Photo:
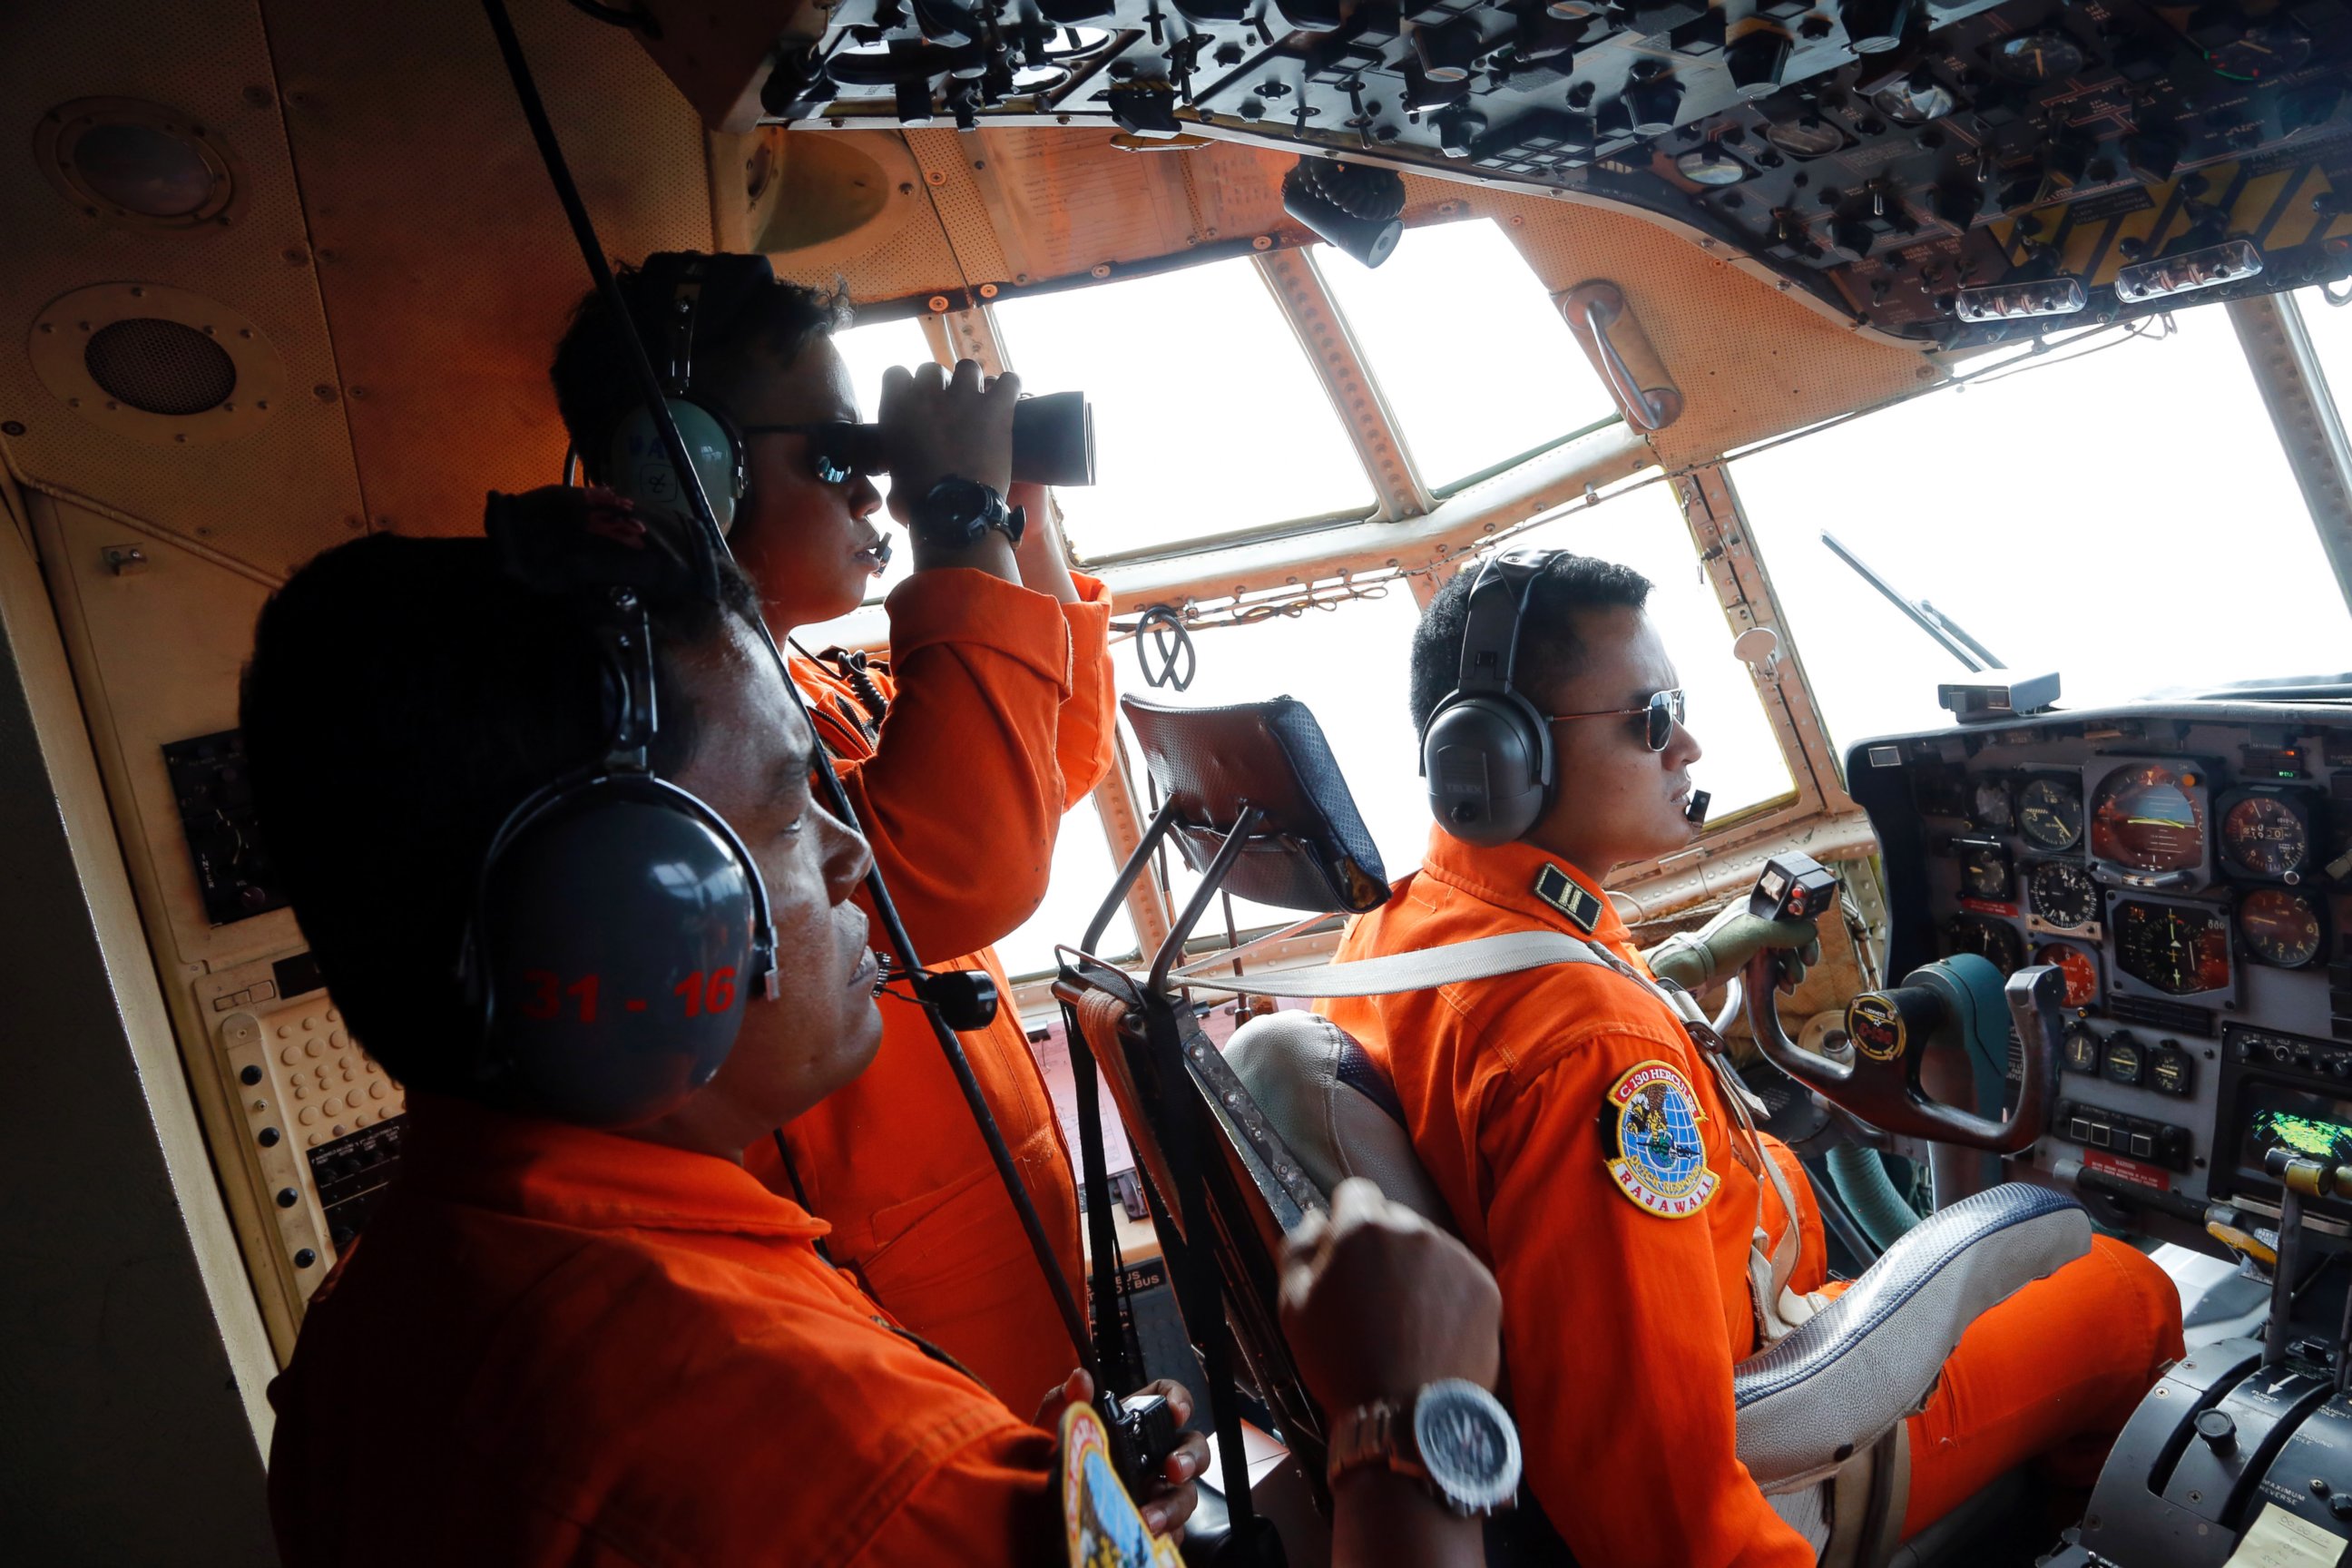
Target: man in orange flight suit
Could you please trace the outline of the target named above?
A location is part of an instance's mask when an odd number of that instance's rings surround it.
[[[1776,1163],[1797,1203],[1798,1249],[1787,1283],[1801,1295],[1825,1283],[1819,1210],[1788,1149],[1748,1129],[1670,1006],[1638,979],[1599,965],[1564,964],[1427,992],[1324,1005],[1390,1071],[1418,1152],[1472,1247],[1496,1269],[1503,1290],[1506,1361],[1534,1495],[1579,1560],[1598,1568],[1706,1568],[1812,1564],[1817,1547],[1777,1514],[1736,1458],[1731,1369],[1762,1346],[1750,1272],[1752,1234],[1760,1225],[1778,1254],[1792,1223],[1762,1162]],[[1626,568],[1560,552],[1536,580],[1521,632],[1515,684],[1551,725],[1559,787],[1519,840],[1480,848],[1434,828],[1423,867],[1347,932],[1339,956],[1360,959],[1517,931],[1563,930],[1648,973],[1601,884],[1610,867],[1678,850],[1696,832],[1683,815],[1699,745],[1675,717],[1661,751],[1649,745],[1650,696],[1677,689],[1675,668],[1643,607],[1649,584]],[[1912,1535],[2014,1464],[2046,1454],[2067,1483],[2087,1486],[2114,1436],[2167,1361],[2182,1354],[2179,1299],[2168,1278],[2139,1252],[2099,1237],[2090,1255],[2021,1291],[1968,1330],[1924,1411],[1911,1418],[1903,1535]],[[1421,727],[1457,682],[1473,568],[1434,596],[1413,642],[1412,708]],[[1644,1141],[1696,1125],[1697,1150]]]
[[[1019,383],[1008,375],[982,391],[976,364],[946,382],[935,364],[891,373],[880,413],[892,458],[891,511],[906,522],[910,504],[948,475],[977,479],[1025,508],[1029,523],[1017,547],[994,531],[969,549],[947,550],[913,539],[913,571],[888,595],[890,661],[858,677],[794,651],[792,667],[918,953],[931,969],[986,969],[1003,1001],[988,1028],[961,1036],[964,1050],[1074,1290],[1084,1300],[1075,1175],[1059,1124],[992,944],[1017,929],[1045,896],[1060,816],[1099,782],[1113,757],[1112,689],[1107,648],[1109,601],[1100,583],[1070,574],[1044,490],[1009,485],[1011,408]],[[886,994],[883,1044],[873,1070],[745,1155],[747,1167],[774,1190],[792,1194],[833,1226],[829,1247],[898,1319],[1017,1404],[1062,1376],[1075,1353],[1045,1280],[926,1016],[909,1000]],[[750,480],[729,538],[778,637],[855,610],[886,552],[872,520],[883,499],[866,474],[831,480],[817,470],[808,425],[857,420],[856,393],[830,335],[845,316],[838,300],[800,286],[770,280],[695,326],[693,396],[723,408],[745,434]],[[552,377],[577,451],[601,454],[635,399],[596,296],[588,297],[559,349]],[[648,342],[666,300],[634,302]]]
[[[812,798],[813,739],[755,633],[750,584],[729,573],[724,607],[649,593],[658,730],[651,763],[726,821],[758,868],[774,934],[774,989],[744,984],[732,1045],[707,1080],[680,1062],[675,1087],[606,1129],[558,1121],[541,1100],[566,1089],[488,1060],[483,1016],[457,981],[459,952],[491,839],[518,801],[610,748],[597,647],[572,608],[506,580],[487,541],[378,536],[331,551],[296,574],[262,614],[241,709],[257,805],[303,930],[354,1035],[410,1091],[402,1172],[312,1300],[288,1370],[271,1385],[270,1511],[289,1568],[460,1563],[1034,1568],[1067,1560],[1053,1425],[1060,1404],[1089,1394],[1082,1373],[1063,1382],[1033,1425],[889,1317],[816,1249],[826,1226],[742,1170],[740,1151],[854,1082],[880,1043],[866,918],[850,899],[868,862],[866,845]],[[1498,1301],[1490,1279],[1459,1246],[1358,1193],[1286,1262],[1283,1313],[1315,1394],[1336,1412],[1403,1398],[1444,1377],[1495,1383]],[[1478,1536],[1405,1477],[1365,1467],[1338,1489],[1340,1542],[1421,1540],[1428,1563],[1474,1561]],[[1141,1505],[1145,1525],[1165,1532],[1189,1514],[1206,1441],[1187,1436]],[[607,1044],[590,1035],[539,1070],[557,1076]],[[1160,1384],[1180,1423],[1191,1414],[1182,1388]],[[637,930],[640,943],[676,942],[677,931]],[[1361,1548],[1337,1568],[1372,1568]]]

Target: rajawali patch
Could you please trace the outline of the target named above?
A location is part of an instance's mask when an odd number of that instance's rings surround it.
[[[1702,1128],[1706,1118],[1688,1080],[1676,1068],[1664,1061],[1647,1059],[1625,1072],[1609,1092],[1600,1116],[1607,1171],[1621,1191],[1640,1208],[1665,1218],[1689,1217],[1702,1211],[1720,1189],[1720,1177],[1707,1163]]]

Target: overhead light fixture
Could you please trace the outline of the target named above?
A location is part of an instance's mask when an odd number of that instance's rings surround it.
[[[2119,302],[2136,304],[2257,277],[2264,270],[2264,259],[2259,248],[2250,240],[2240,238],[2176,256],[2139,263],[2122,268],[2116,277],[2115,290]]]
[[[2031,281],[2016,281],[1963,289],[1958,292],[1955,309],[1959,320],[1969,322],[1992,322],[2028,318],[2066,315],[2081,311],[2087,305],[2087,295],[2080,280],[2070,276]]]
[[[1283,179],[1283,209],[1325,241],[1340,248],[1368,268],[1377,268],[1392,252],[1404,230],[1401,216],[1406,194],[1401,174],[1390,170],[1311,156],[1303,156]]]

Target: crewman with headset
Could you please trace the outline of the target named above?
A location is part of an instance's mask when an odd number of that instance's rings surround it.
[[[1826,1279],[1819,1211],[1790,1150],[1753,1129],[1727,1063],[1686,1033],[1601,887],[1612,867],[1675,852],[1691,841],[1689,767],[1699,756],[1673,663],[1643,606],[1650,584],[1628,568],[1562,552],[1522,552],[1464,570],[1429,604],[1412,643],[1411,699],[1437,818],[1422,868],[1348,931],[1339,956],[1362,959],[1528,929],[1563,931],[1586,942],[1604,963],[1562,963],[1426,992],[1324,1005],[1390,1072],[1417,1152],[1473,1249],[1494,1268],[1503,1289],[1506,1360],[1534,1495],[1579,1562],[1614,1568],[1709,1568],[1813,1564],[1826,1530],[1802,1533],[1777,1513],[1736,1458],[1732,1368],[1800,1321]],[[1924,1410],[1906,1423],[1908,1468],[1896,1476],[1894,1513],[1907,1538],[2020,1461],[2048,1455],[2058,1480],[2087,1486],[2116,1432],[2182,1343],[2179,1300],[2168,1278],[2139,1252],[2101,1237],[2088,1256],[2021,1291],[1969,1327]],[[1802,948],[1811,929],[1741,913],[1654,955],[1655,973],[1698,991],[1767,947]]]
[[[708,582],[625,510],[559,489],[502,510],[489,541],[377,536],[331,551],[298,573],[261,615],[241,707],[257,807],[299,921],[352,1032],[410,1095],[402,1173],[311,1301],[289,1367],[275,1384],[269,1496],[281,1554],[291,1568],[352,1563],[1041,1565],[1066,1562],[1063,1473],[1049,1426],[1090,1384],[1059,1378],[1034,1426],[885,1311],[821,1255],[825,1225],[741,1168],[740,1152],[855,1083],[880,1043],[866,918],[851,899],[868,863],[866,843],[812,798],[813,740],[731,566]],[[1283,1311],[1316,1395],[1362,1430],[1448,1378],[1493,1385],[1499,1296],[1467,1251],[1366,1191],[1343,1192],[1286,1259]],[[1426,1563],[1475,1563],[1478,1531],[1390,1465],[1368,1461],[1337,1488],[1340,1568],[1370,1568],[1398,1541]],[[1207,1448],[1185,1437],[1128,1522],[1164,1532],[1183,1522]],[[1157,1384],[1183,1419],[1183,1390]]]
[[[914,571],[888,595],[889,665],[824,664],[796,651],[792,666],[919,954],[930,969],[984,968],[1007,1003],[963,1047],[1075,1291],[1082,1277],[1075,1177],[1059,1124],[992,944],[1016,930],[1045,896],[1058,821],[1108,771],[1113,741],[1108,595],[1097,582],[1073,577],[1044,491],[1010,486],[1011,420],[1019,383],[961,363],[950,377],[930,363],[886,376],[880,416],[894,517],[909,529]],[[708,452],[704,483],[777,638],[856,609],[889,550],[875,517],[883,498],[840,437],[859,409],[833,334],[847,319],[838,298],[775,279],[763,257],[664,253],[622,279],[638,331],[664,375],[688,443]],[[1053,1381],[1070,1363],[1070,1338],[929,1025],[916,1005],[893,993],[883,1000],[884,1038],[874,1070],[746,1155],[751,1170],[829,1222],[832,1250],[898,1318],[1009,1395]],[[559,406],[590,475],[646,504],[683,504],[600,296],[581,304],[551,370]]]

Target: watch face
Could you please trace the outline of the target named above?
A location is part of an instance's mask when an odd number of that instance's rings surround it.
[[[1500,1507],[1517,1493],[1522,1466],[1516,1426],[1490,1394],[1465,1380],[1446,1380],[1424,1387],[1414,1404],[1413,1438],[1423,1465],[1431,1479],[1458,1512],[1486,1512]]]

